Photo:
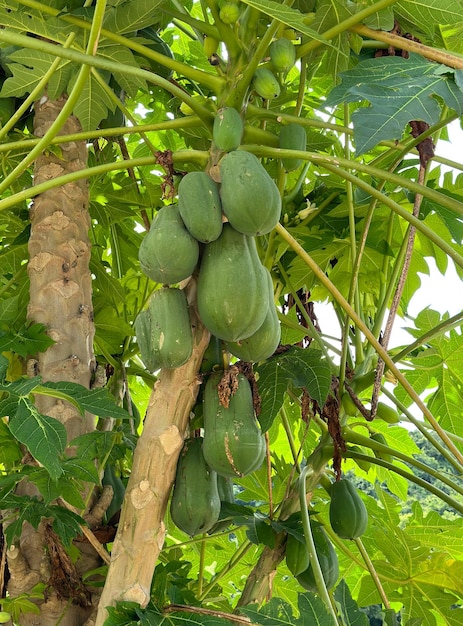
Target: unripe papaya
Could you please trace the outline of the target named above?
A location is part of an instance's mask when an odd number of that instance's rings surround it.
[[[186,440],[178,461],[170,508],[171,517],[177,527],[192,537],[198,534],[206,532],[212,528],[219,518],[220,510],[220,500],[217,485],[217,474],[206,463],[203,453],[203,441],[201,437]]]
[[[380,432],[371,433],[369,438],[386,446],[389,445],[384,435]],[[386,452],[379,451],[377,450],[373,450],[374,454],[376,457],[385,461],[392,462],[394,457]]]
[[[113,490],[113,497],[111,503],[105,513],[106,519],[109,522],[112,518],[121,508],[125,494],[125,486],[120,477],[116,472],[114,466],[108,464],[105,468],[102,484],[111,486]]]
[[[153,281],[163,284],[171,284],[180,282],[190,276],[194,270],[199,257],[199,245],[186,228],[176,205],[169,205],[161,208],[153,219],[150,230],[144,238],[140,246],[138,255],[142,271]]]
[[[283,149],[287,149],[304,151],[306,150],[307,138],[305,128],[299,124],[293,123],[281,127],[279,138],[279,147]],[[286,171],[292,171],[298,168],[302,162],[302,159],[294,158],[284,158],[281,160]]]
[[[240,145],[244,127],[242,118],[236,109],[232,107],[224,107],[218,110],[214,119],[213,130],[213,141],[217,149],[227,152],[237,149]]]
[[[333,530],[338,536],[344,539],[355,539],[359,537],[365,532],[368,522],[368,513],[364,503],[352,482],[347,479],[342,479],[332,484],[330,490],[330,499],[329,513],[330,523]]]
[[[313,538],[318,559],[325,583],[328,590],[332,589],[338,580],[339,574],[339,567],[337,553],[322,526],[312,527]],[[318,591],[311,563],[308,568],[296,577],[301,586],[312,592]]]
[[[256,70],[253,82],[254,88],[258,95],[267,100],[270,100],[276,98],[280,95],[281,90],[279,82],[272,72],[267,68],[261,67]]]
[[[377,409],[376,413],[377,417],[390,424],[395,424],[400,422],[400,417],[397,412],[393,407],[382,402],[378,402]]]
[[[270,357],[275,351],[279,344],[281,336],[281,330],[277,312],[274,301],[273,284],[270,272],[264,267],[267,278],[269,297],[268,311],[263,323],[256,332],[247,338],[237,342],[227,342],[226,347],[232,354],[243,361],[256,362],[262,361]]]
[[[286,545],[286,550],[285,554],[286,564],[291,573],[295,576],[302,574],[309,566],[310,560],[308,551],[304,540],[300,541],[298,538],[291,534],[288,534]]]
[[[267,300],[262,301],[262,294],[266,293],[267,279],[258,255],[254,239],[238,232],[229,224],[224,224],[222,233],[217,240],[205,245],[199,271],[197,287],[197,302],[200,318],[208,330],[217,337],[226,341],[237,341],[250,336],[261,326],[267,313],[268,305]]]
[[[145,309],[138,314],[135,320],[134,325],[135,334],[140,353],[140,357],[146,368],[149,372],[154,372],[156,368],[156,362],[151,347],[151,318],[149,309]]]
[[[183,365],[192,355],[193,339],[187,301],[183,290],[176,288],[163,288],[154,292],[151,298],[149,307],[151,322],[151,348],[157,367],[172,369]]]
[[[200,367],[200,373],[210,373],[215,369],[222,368],[223,366],[222,341],[215,336],[211,335],[211,337],[208,346],[205,351],[203,357]]]
[[[224,24],[234,24],[238,20],[240,13],[240,9],[238,5],[232,2],[225,2],[222,6],[219,13],[219,17]]]
[[[189,173],[183,177],[178,186],[178,207],[179,213],[189,233],[197,240],[204,243],[212,242],[219,237],[222,231],[222,212],[218,186],[216,182],[205,172],[196,171]]]
[[[223,211],[234,229],[249,236],[255,236],[268,233],[277,225],[281,214],[281,198],[275,183],[255,155],[243,150],[236,150],[225,155],[219,163],[221,182],[220,191]]]
[[[230,396],[228,406],[224,406],[223,401],[219,396],[218,386],[222,378],[222,372],[215,372],[209,378],[205,387],[203,399],[204,431],[204,456],[209,466],[219,474],[228,477],[244,476],[259,468],[264,458],[266,448],[264,439],[254,413],[252,393],[249,381],[242,373],[236,374],[236,387]]]
[[[205,36],[204,41],[204,52],[209,60],[212,56],[216,54],[219,46],[219,40],[213,37],[209,36]]]
[[[294,66],[296,59],[296,49],[292,42],[288,38],[284,37],[272,42],[269,49],[270,59],[273,66],[277,72],[287,72]]]
[[[10,622],[11,619],[12,621],[12,617],[10,613],[4,611],[0,611],[0,624],[6,624]]]
[[[221,503],[235,503],[234,489],[233,485],[233,481],[231,478],[227,477],[217,474],[217,481],[218,491]],[[211,528],[209,532],[210,534],[217,533],[223,531],[230,526],[230,519],[224,519],[219,521]]]

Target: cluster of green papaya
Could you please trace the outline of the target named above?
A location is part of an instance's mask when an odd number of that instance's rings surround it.
[[[224,376],[224,372],[216,371],[207,380],[203,396],[203,417],[204,421],[203,436],[187,440],[178,462],[170,509],[172,519],[176,526],[191,536],[204,532],[216,532],[226,526],[227,522],[218,522],[222,502],[234,502],[233,487],[233,479],[249,474],[260,467],[265,455],[265,441],[255,417],[251,387],[247,378],[237,371],[226,372],[225,377],[233,389],[226,401],[219,394],[220,385]]]
[[[242,360],[257,361],[266,359],[274,352],[280,341],[280,326],[274,300],[272,279],[268,270],[262,265],[257,250],[255,237],[269,233],[278,223],[281,213],[281,198],[276,185],[256,156],[244,150],[238,150],[243,130],[243,121],[235,109],[228,107],[218,111],[213,128],[213,146],[217,154],[224,154],[218,163],[220,184],[204,171],[190,172],[183,177],[178,188],[178,203],[162,207],[157,213],[139,248],[139,259],[142,271],[154,281],[166,285],[173,285],[189,277],[198,266],[197,303],[199,315],[206,328],[216,337],[226,342],[229,351]],[[170,297],[170,314],[157,323],[160,329],[152,331],[151,326],[156,317],[152,309],[141,313],[136,324],[137,338],[142,335],[141,356],[149,370],[159,365],[158,359],[149,354],[158,350],[157,340],[144,341],[154,334],[163,333],[163,337],[169,336],[169,346],[180,345],[187,335],[183,325],[185,317],[184,302]],[[177,367],[184,362],[185,351],[172,361],[178,364],[164,367]],[[156,291],[153,301],[160,299]]]
[[[271,100],[278,97],[281,92],[281,86],[280,82],[289,71],[295,64],[296,60],[296,49],[291,40],[285,37],[281,37],[271,43],[269,49],[270,65],[261,66],[257,68],[254,76],[253,85],[255,92],[261,97],[266,100]]]
[[[358,538],[365,532],[368,521],[368,514],[364,503],[352,482],[347,479],[342,479],[331,485],[330,492],[329,518],[331,527],[337,536],[351,540]],[[286,545],[286,563],[290,571],[304,588],[313,592],[317,592],[317,585],[304,538],[299,535],[288,534]],[[312,525],[312,535],[319,564],[327,589],[331,589],[336,584],[339,574],[338,558],[335,549],[322,525]]]

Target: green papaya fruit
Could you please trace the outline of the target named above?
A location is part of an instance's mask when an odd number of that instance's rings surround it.
[[[358,538],[365,532],[368,522],[368,513],[364,503],[353,483],[347,479],[342,479],[331,485],[330,494],[329,518],[332,529],[340,538],[352,540]]]
[[[376,416],[387,423],[391,424],[395,424],[400,422],[400,417],[396,410],[393,407],[382,402],[378,402]]]
[[[223,476],[217,473],[217,481],[218,491],[222,508],[222,503],[235,503],[234,489],[233,485],[233,481],[231,478]],[[211,534],[221,532],[230,526],[230,520],[225,518],[219,521],[210,529],[209,533]]]
[[[155,369],[165,368],[174,369],[184,364],[191,357],[193,346],[193,338],[186,296],[183,290],[176,288],[163,288],[154,292],[151,298],[149,308],[151,328],[151,349],[152,357],[155,363]]]
[[[312,528],[313,538],[318,559],[325,583],[328,590],[332,589],[338,580],[339,574],[339,566],[337,554],[323,527],[319,526]],[[318,591],[311,563],[308,568],[296,577],[297,581],[307,590],[315,593]]]
[[[181,179],[178,188],[178,207],[180,215],[189,233],[200,242],[207,243],[218,238],[221,234],[223,225],[221,204],[218,185],[206,172],[195,171],[189,173]]]
[[[267,279],[258,255],[254,239],[238,232],[229,224],[224,224],[222,233],[218,239],[205,245],[199,270],[197,288],[197,304],[200,317],[207,329],[215,336],[226,341],[237,341],[250,336],[261,326],[267,313],[268,303],[266,299],[262,302],[262,296],[267,290]]]
[[[223,211],[234,229],[249,236],[263,235],[271,231],[278,223],[281,213],[281,198],[275,183],[255,155],[243,150],[236,150],[225,155],[219,163],[221,183],[220,192]]]
[[[228,406],[223,405],[219,396],[218,386],[222,378],[222,372],[214,372],[209,378],[205,387],[203,399],[204,431],[204,455],[208,465],[220,475],[228,477],[244,476],[259,468],[263,461],[266,449],[265,441],[255,416],[251,389],[248,379],[241,373],[235,374],[234,384],[236,388],[230,397]]]
[[[169,205],[161,208],[154,217],[149,231],[143,239],[139,249],[139,259],[142,271],[152,280],[161,284],[170,284],[177,283],[187,278],[193,273],[199,258],[199,245],[197,241],[187,230],[180,215],[177,205]]]
[[[112,518],[121,508],[125,494],[125,486],[120,476],[117,474],[113,465],[108,465],[105,467],[102,484],[111,486],[113,490],[113,497],[110,505],[105,513],[106,519],[109,522]]]
[[[222,341],[213,335],[212,334],[208,346],[205,351],[203,357],[200,367],[200,374],[209,373],[218,368],[222,368],[223,364]]]
[[[166,42],[161,38],[153,27],[147,27],[138,31],[137,35],[148,41],[143,42],[143,45],[152,50],[163,55],[169,59],[175,59],[172,51]],[[173,72],[171,69],[149,57],[145,57],[148,64],[148,69],[165,79],[171,79]]]
[[[371,433],[369,438],[384,445],[388,447],[388,442],[383,434],[379,432]],[[377,450],[373,450],[374,454],[376,457],[385,461],[392,462],[394,457],[386,452],[379,451]]]
[[[299,124],[293,123],[281,127],[279,138],[279,147],[283,149],[287,149],[305,151],[307,143],[307,135],[304,127]],[[302,164],[302,159],[294,158],[284,158],[281,160],[286,171],[292,171],[298,168]]]
[[[134,325],[135,336],[140,352],[140,357],[145,366],[148,371],[153,372],[156,370],[156,360],[152,350],[151,335],[151,318],[149,309],[145,309],[138,314],[135,320]]]
[[[186,440],[178,461],[170,508],[172,520],[177,527],[192,537],[198,534],[207,532],[216,524],[220,513],[220,500],[217,485],[217,474],[206,463],[203,452],[203,439],[200,437]]]
[[[219,16],[221,21],[225,24],[229,25],[234,24],[238,20],[240,13],[240,9],[237,3],[229,2],[225,2],[220,9]]]
[[[12,619],[12,615],[9,613],[4,611],[0,611],[0,624],[8,624]]]
[[[285,556],[287,567],[294,576],[301,574],[309,567],[309,561],[310,563],[309,554],[304,539],[300,540],[292,534],[288,534],[286,544],[286,549]]]
[[[276,71],[286,73],[293,67],[296,61],[296,49],[293,43],[288,38],[284,37],[272,42],[269,48],[269,53],[271,62]]]
[[[219,150],[226,152],[235,150],[240,146],[244,128],[243,121],[238,111],[232,107],[224,107],[218,110],[214,119],[213,130],[213,140],[215,147]]]
[[[279,82],[269,68],[261,67],[256,70],[254,75],[253,84],[254,88],[258,95],[267,100],[271,100],[278,97],[280,95],[281,89]]]
[[[227,342],[226,347],[233,355],[243,361],[256,362],[262,361],[273,355],[280,342],[281,334],[281,330],[280,323],[274,301],[273,282],[269,271],[264,267],[267,278],[269,297],[268,311],[263,323],[256,332],[247,338],[236,342]]]

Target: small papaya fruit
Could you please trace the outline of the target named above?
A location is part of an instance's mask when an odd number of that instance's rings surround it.
[[[257,469],[262,464],[266,450],[265,441],[255,416],[251,389],[249,381],[242,373],[229,370],[226,374],[230,377],[231,394],[226,401],[219,393],[219,384],[222,380],[223,372],[214,372],[209,378],[205,387],[203,399],[204,431],[204,456],[209,466],[219,474],[226,477],[241,477],[248,474]]]
[[[218,520],[220,512],[220,501],[217,484],[217,474],[209,467],[204,458],[202,437],[188,439],[185,443],[178,460],[175,479],[170,507],[170,511],[173,522],[180,529],[192,537],[198,534],[206,532],[212,528]]]
[[[205,351],[203,357],[200,367],[200,373],[204,374],[209,373],[216,369],[223,367],[222,341],[213,335],[212,334],[208,346]]]
[[[288,534],[286,544],[286,550],[285,554],[286,564],[291,573],[295,576],[302,574],[309,566],[310,560],[308,551],[304,540],[301,540],[292,534]]]
[[[388,446],[388,442],[383,434],[379,432],[375,432],[371,434],[369,438],[386,446]],[[373,449],[373,452],[376,457],[385,461],[392,462],[394,457],[386,452],[379,451]]]
[[[279,221],[281,213],[281,198],[275,183],[256,156],[244,150],[236,150],[225,155],[219,163],[221,183],[220,193],[223,211],[234,229],[244,234],[251,236],[263,235],[271,231]]]
[[[109,522],[112,518],[121,508],[125,494],[125,486],[120,476],[116,472],[115,468],[111,465],[107,465],[104,471],[104,475],[102,480],[102,484],[111,486],[113,490],[113,497],[111,503],[105,513],[106,519]]]
[[[218,491],[221,503],[229,503],[233,504],[235,501],[233,481],[231,478],[227,477],[217,474],[217,481]],[[217,533],[223,531],[230,526],[230,520],[225,518],[219,521],[211,528],[209,532],[210,534]]]
[[[187,174],[181,180],[178,187],[178,207],[179,213],[189,233],[198,241],[205,243],[213,241],[219,237],[222,231],[222,211],[218,185],[206,172],[196,171]]]
[[[301,124],[291,123],[281,127],[279,138],[279,148],[286,149],[306,151],[307,137],[305,129]],[[286,171],[292,171],[298,168],[302,164],[302,159],[296,158],[284,158],[281,160]]]
[[[337,582],[339,575],[339,567],[338,558],[334,547],[322,526],[312,527],[313,538],[318,559],[327,590],[331,590]],[[310,562],[308,568],[296,577],[297,581],[307,590],[313,592],[318,591],[312,567]]]
[[[264,268],[267,278],[269,298],[268,311],[263,323],[256,332],[247,338],[236,342],[227,342],[226,347],[233,355],[243,361],[256,362],[262,361],[270,357],[275,351],[279,344],[281,336],[281,330],[280,323],[274,301],[273,282],[270,273],[267,268]]]
[[[141,242],[138,255],[142,271],[152,280],[161,284],[170,284],[177,283],[187,278],[193,273],[199,258],[199,243],[187,230],[179,213],[177,205],[169,205],[161,208],[154,217],[149,231]]]
[[[237,231],[229,224],[224,224],[222,233],[218,239],[205,245],[198,274],[197,293],[198,312],[203,323],[210,332],[217,337],[226,341],[237,341],[250,336],[261,326],[267,313],[268,305],[267,299],[261,300],[267,289],[267,279],[257,252],[255,240]]]
[[[272,42],[269,48],[269,53],[271,62],[276,71],[284,73],[288,72],[294,65],[296,61],[296,49],[293,43],[287,37],[283,37]]]
[[[223,107],[217,111],[213,125],[213,141],[216,148],[222,151],[227,152],[237,149],[241,142],[244,128],[243,121],[238,111],[232,107]]]
[[[400,422],[400,417],[396,410],[393,407],[382,402],[378,402],[377,409],[376,413],[377,417],[389,424],[395,424]]]
[[[276,98],[280,95],[281,89],[279,82],[270,69],[263,67],[259,67],[254,74],[253,85],[255,90],[259,96],[266,100],[271,100]]]
[[[193,338],[187,302],[184,290],[166,287],[155,291],[151,298],[149,308],[151,328],[151,349],[152,357],[155,363],[155,369],[165,368],[170,369],[176,368],[184,364],[192,354]]]
[[[368,513],[364,503],[353,483],[349,480],[344,478],[331,485],[330,494],[329,518],[332,529],[340,538],[352,540],[358,538],[365,532],[368,522]]]
[[[224,24],[230,25],[235,23],[238,19],[240,14],[240,9],[237,3],[231,2],[225,2],[220,9],[219,16],[221,20]]]

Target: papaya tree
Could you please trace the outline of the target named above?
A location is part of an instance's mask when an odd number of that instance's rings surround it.
[[[432,302],[413,315],[412,299],[423,291],[419,274],[462,272],[463,164],[440,155],[463,114],[462,0],[383,0],[364,2],[337,0],[94,0],[0,0],[0,216],[0,492],[1,622],[26,626],[115,626],[131,624],[368,624],[368,607],[377,607],[385,625],[458,626],[463,618],[463,546],[462,311],[456,293],[450,312]],[[323,319],[328,308],[334,315],[334,325]],[[406,328],[406,340],[393,331]]]

